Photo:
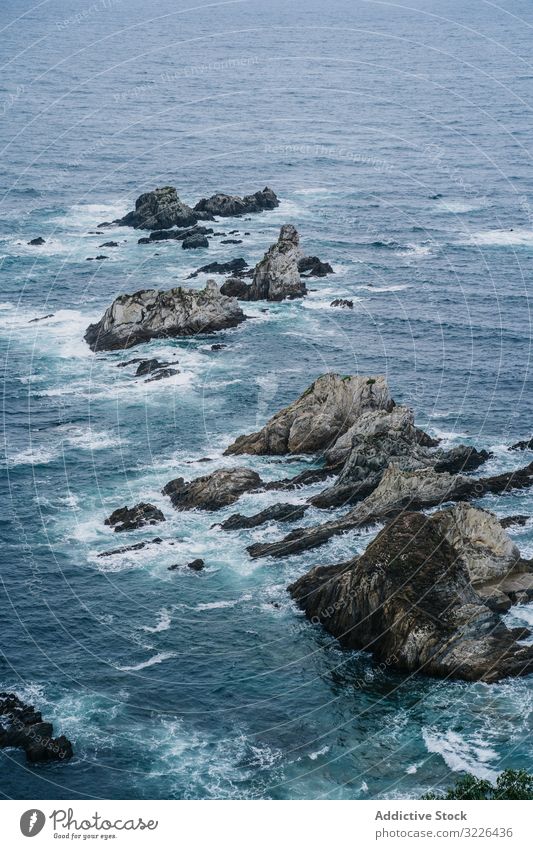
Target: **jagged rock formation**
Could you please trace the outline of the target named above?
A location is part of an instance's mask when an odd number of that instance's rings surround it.
[[[84,338],[93,351],[125,349],[156,338],[194,335],[234,327],[246,319],[236,300],[222,296],[214,281],[209,281],[201,292],[178,287],[167,291],[142,290],[131,295],[120,295],[106,311],[100,321],[88,327]]]
[[[164,514],[156,507],[149,503],[141,502],[131,508],[125,507],[116,509],[109,517],[105,519],[105,524],[114,528],[115,532],[130,531],[149,525],[153,525],[166,520]]]
[[[24,703],[13,693],[1,692],[0,697],[0,748],[10,747],[23,749],[29,762],[35,763],[70,759],[73,754],[72,743],[63,735],[53,738],[53,723],[43,721],[41,713],[32,706]]]
[[[180,200],[174,187],[165,186],[143,194],[137,198],[134,211],[130,212],[114,223],[123,226],[129,226],[139,229],[151,230],[193,226],[198,220],[200,216],[189,206]]]
[[[483,478],[472,478],[462,475],[451,475],[447,473],[438,473],[432,468],[405,471],[392,464],[385,471],[378,486],[358,505],[340,518],[310,528],[294,530],[283,539],[269,543],[259,543],[249,546],[247,550],[253,558],[264,556],[283,557],[320,546],[335,535],[383,521],[408,510],[422,510],[448,502],[476,499],[490,493],[497,494],[514,489],[526,488],[533,485],[533,463],[527,466],[509,473]]]
[[[224,263],[216,261],[201,267],[189,275],[189,279],[196,278],[200,273],[219,274],[230,274],[237,277],[243,275],[248,267],[246,261],[242,258],[237,258]]]
[[[213,234],[213,229],[201,225],[197,225],[193,227],[184,229],[156,230],[151,232],[148,237],[142,237],[138,240],[138,244],[148,244],[154,242],[169,240],[182,241],[189,237],[198,235],[205,236]]]
[[[529,439],[517,442],[511,446],[510,450],[533,450],[533,437]]]
[[[307,291],[298,269],[298,263],[301,258],[301,252],[299,246],[299,236],[295,227],[290,224],[286,224],[281,227],[279,238],[277,242],[269,248],[263,259],[256,265],[251,285],[247,294],[247,301],[262,300],[281,301],[287,298],[302,297]]]
[[[174,507],[180,510],[192,509],[196,508],[209,511],[213,511],[232,504],[244,493],[260,487],[262,482],[257,473],[244,467],[237,467],[229,469],[222,469],[187,482],[182,478],[175,479],[166,484],[163,490],[163,494],[168,495]]]
[[[234,514],[220,524],[220,527],[226,530],[234,530],[248,528],[253,528],[270,521],[285,522],[293,521],[301,519],[308,508],[306,505],[297,505],[289,503],[280,503],[269,507],[251,516],[245,516],[241,514]]]
[[[526,629],[508,629],[484,603],[472,585],[467,565],[461,553],[467,546],[457,549],[447,537],[441,517],[408,512],[396,518],[384,528],[361,556],[345,563],[327,567],[316,567],[289,587],[289,591],[311,621],[322,626],[347,647],[371,652],[376,659],[392,668],[431,675],[492,682],[511,675],[524,675],[533,671],[533,646],[521,646],[516,640],[527,635]]]
[[[200,200],[195,207],[195,211],[214,217],[232,217],[274,209],[279,206],[279,200],[273,191],[266,186],[264,189],[253,194],[241,197],[218,193],[209,198]]]
[[[384,377],[344,376],[326,374],[317,379],[297,400],[273,416],[259,432],[241,436],[226,450],[225,454],[281,455],[286,454],[327,452],[354,423],[364,411],[378,409],[390,410],[394,406]]]

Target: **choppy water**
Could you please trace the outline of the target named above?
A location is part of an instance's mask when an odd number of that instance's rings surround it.
[[[507,469],[532,459],[507,453],[506,445],[532,433],[530,286],[533,250],[530,98],[533,86],[531,8],[527,2],[413,2],[407,7],[385,2],[256,0],[199,5],[163,0],[154,9],[139,0],[80,2],[5,0],[0,11],[1,276],[0,339],[5,362],[0,685],[29,698],[74,741],[76,756],[69,764],[27,769],[21,752],[4,751],[0,765],[0,793],[13,797],[366,798],[419,795],[430,786],[445,786],[461,768],[492,778],[504,766],[533,768],[531,680],[489,686],[401,677],[380,671],[367,656],[345,652],[295,610],[285,591],[287,584],[315,563],[335,562],[364,548],[372,534],[344,536],[315,552],[281,561],[250,562],[244,545],[277,535],[275,526],[225,534],[210,527],[218,516],[174,512],[159,490],[173,476],[191,477],[230,463],[221,453],[235,435],[256,428],[324,371],[386,373],[396,400],[416,407],[419,424],[449,442],[468,441],[495,451],[488,470]],[[82,340],[84,328],[120,293],[148,286],[167,288],[207,261],[242,256],[255,263],[287,220],[297,225],[306,251],[333,263],[336,275],[312,283],[312,293],[301,302],[245,307],[252,320],[218,338],[229,347],[211,352],[212,338],[152,343],[130,352],[94,356]],[[127,211],[140,191],[172,184],[189,203],[220,189],[241,194],[269,185],[284,199],[278,210],[247,220],[223,221],[220,229],[249,231],[242,244],[185,253],[177,243],[137,246],[137,232],[119,228],[92,235],[98,223]],[[113,508],[143,498],[162,507],[167,524],[118,537],[102,524]],[[143,354],[180,361],[180,376],[147,385],[117,363]],[[307,464],[251,457],[248,463],[270,479],[296,472]],[[485,501],[501,514],[532,512],[532,493]],[[97,552],[156,535],[164,536],[163,544],[102,560]],[[237,509],[251,513],[280,499],[274,492],[244,497]],[[525,554],[533,556],[532,525],[512,531]],[[109,238],[121,242],[103,263],[85,262]],[[208,563],[201,574],[166,567],[200,556]],[[336,296],[354,299],[353,312],[328,307]],[[531,607],[514,611],[514,621],[533,622]],[[31,249],[26,241],[41,234],[47,245]],[[29,319],[50,313],[54,318],[29,325]],[[324,516],[310,509],[305,525]]]

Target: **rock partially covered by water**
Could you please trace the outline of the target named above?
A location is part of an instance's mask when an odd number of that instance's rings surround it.
[[[196,212],[206,213],[210,216],[225,217],[231,217],[273,209],[279,206],[279,200],[273,191],[266,186],[264,189],[243,197],[233,196],[222,193],[217,193],[209,198],[200,200],[194,208]]]
[[[533,437],[529,439],[517,442],[511,446],[510,450],[533,450]]]
[[[370,378],[363,376],[344,376],[330,373],[320,377],[295,401],[272,417],[260,432],[241,436],[226,450],[225,454],[281,455],[289,453],[304,453],[327,452],[354,423],[364,411],[377,409],[392,410],[393,404],[385,378],[381,376]]]
[[[234,514],[219,525],[225,530],[233,530],[249,528],[253,528],[270,521],[285,522],[295,521],[301,519],[308,508],[307,505],[299,505],[288,503],[280,503],[266,508],[262,511],[251,516],[245,516],[241,514]]]
[[[283,557],[311,549],[323,544],[336,535],[388,519],[406,510],[424,510],[447,502],[469,500],[482,497],[490,493],[499,494],[516,489],[527,488],[533,486],[533,464],[515,471],[485,478],[473,478],[462,475],[451,475],[447,473],[438,473],[431,467],[412,471],[399,468],[397,464],[391,463],[382,476],[379,485],[356,507],[337,519],[307,528],[294,530],[284,538],[273,542],[256,543],[246,548],[253,558],[266,556]]]
[[[164,514],[156,507],[149,503],[142,502],[131,508],[125,507],[116,509],[105,521],[105,524],[114,528],[115,532],[130,531],[149,525],[153,525],[166,520]]]
[[[228,298],[222,295],[214,281],[209,281],[201,292],[178,287],[167,291],[152,290],[142,290],[133,294],[120,295],[106,311],[100,321],[88,327],[84,339],[94,351],[125,349],[155,338],[186,336],[234,327],[246,319],[236,299]]]
[[[182,241],[182,249],[188,249],[209,248],[209,242],[206,236],[202,234],[196,233],[198,234],[187,235]]]
[[[228,469],[222,469],[187,482],[182,478],[175,479],[166,484],[163,490],[163,494],[168,495],[174,507],[180,510],[186,510],[196,508],[209,511],[214,511],[234,503],[246,492],[256,489],[261,486],[261,478],[256,472],[244,467],[237,467]]]
[[[52,723],[43,721],[41,713],[32,706],[24,703],[13,693],[1,692],[0,697],[0,748],[10,747],[23,749],[29,762],[35,763],[70,759],[73,754],[72,743],[63,735],[54,739]]]
[[[235,297],[238,299],[247,300],[250,286],[242,278],[236,277],[229,277],[220,288],[221,294],[230,297]]]
[[[174,227],[189,227],[194,225],[200,216],[189,206],[181,201],[174,187],[166,186],[144,193],[137,198],[134,210],[115,223],[122,226],[129,226],[139,229],[153,230],[160,229],[168,229]]]
[[[31,246],[41,246],[45,243],[45,239],[42,237],[36,237],[28,242],[27,244]]]
[[[239,276],[245,273],[248,266],[246,262],[243,258],[237,258],[226,262],[222,262],[215,261],[199,268],[194,272],[189,275],[189,279],[196,278],[200,273],[217,274],[230,274],[233,276]]]
[[[301,275],[308,277],[323,277],[335,273],[329,263],[321,261],[317,256],[310,256],[308,257],[302,257],[298,262],[298,269]]]
[[[289,587],[289,592],[313,622],[322,626],[348,648],[369,651],[380,661],[391,668],[435,676],[492,682],[511,676],[528,674],[533,671],[533,646],[521,646],[516,639],[525,635],[509,629],[484,603],[472,585],[467,565],[461,553],[447,537],[440,517],[409,512],[401,515],[386,526],[361,556],[345,563],[327,567],[316,567]]]
[[[301,297],[306,294],[306,287],[300,276],[298,265],[301,255],[298,232],[292,224],[286,224],[281,227],[279,238],[277,242],[269,248],[263,259],[256,265],[252,281],[247,297],[249,301],[260,300],[281,301],[287,298]]]

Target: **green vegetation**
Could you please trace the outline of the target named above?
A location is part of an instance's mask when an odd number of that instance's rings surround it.
[[[442,794],[427,793],[421,799],[428,800],[533,800],[533,775],[524,770],[508,769],[499,774],[495,786],[486,780],[479,779],[469,773],[457,781],[454,787],[448,789]]]

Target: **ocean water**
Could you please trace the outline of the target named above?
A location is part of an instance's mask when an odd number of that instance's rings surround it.
[[[173,476],[192,477],[235,462],[221,455],[234,436],[257,428],[323,372],[386,374],[396,401],[414,406],[418,424],[451,445],[464,441],[494,451],[488,471],[510,469],[533,459],[507,451],[508,444],[533,433],[530,355],[533,239],[531,5],[519,0],[498,3],[415,0],[407,5],[356,0],[248,0],[199,4],[162,0],[154,7],[139,0],[4,1],[0,10],[1,60],[0,342],[4,367],[3,426],[0,685],[28,698],[74,742],[75,756],[69,763],[28,768],[21,751],[1,751],[0,794],[16,798],[349,798],[414,797],[449,784],[463,769],[491,779],[504,767],[533,767],[531,678],[486,686],[386,673],[362,653],[346,652],[294,608],[285,587],[314,564],[335,562],[361,551],[376,532],[339,537],[317,551],[279,561],[250,561],[244,546],[286,532],[286,526],[224,533],[211,525],[235,511],[175,513],[160,489]],[[305,252],[331,262],[336,274],[311,283],[310,295],[300,302],[246,305],[250,321],[218,336],[150,343],[128,352],[93,355],[83,341],[84,330],[119,293],[149,287],[170,288],[206,262],[242,256],[256,263],[286,221],[297,225]],[[239,229],[242,245],[225,246],[213,238],[209,250],[183,251],[178,243],[137,244],[138,232],[112,227],[95,236],[98,223],[129,211],[140,192],[168,183],[189,203],[219,190],[242,194],[270,185],[283,201],[277,210],[243,220],[222,220],[219,230]],[[143,499],[160,505],[168,521],[156,528],[117,535],[102,523],[113,509]],[[149,385],[119,364],[137,355],[180,360],[179,376]],[[269,480],[309,468],[310,458],[242,458]],[[532,492],[482,502],[501,515],[532,512]],[[273,492],[244,497],[236,509],[249,514],[281,499]],[[163,543],[100,559],[98,552],[159,536]],[[511,531],[525,556],[533,556],[533,524]],[[533,606],[521,606],[508,615],[514,623],[533,624]],[[198,557],[207,561],[202,573],[166,568]],[[337,297],[353,299],[353,311],[328,306]],[[289,494],[289,500],[302,503],[318,486]],[[313,508],[300,524],[312,524],[325,516]],[[47,241],[40,249],[26,244],[39,235]],[[112,238],[119,248],[98,249]],[[102,263],[85,259],[106,252]]]

